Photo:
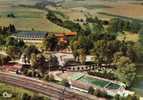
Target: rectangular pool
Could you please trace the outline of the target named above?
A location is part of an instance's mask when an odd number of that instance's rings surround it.
[[[102,87],[102,88],[106,86],[106,85],[110,83],[111,82],[106,81],[93,78],[86,76],[80,78],[77,80],[79,80],[85,83],[88,83],[96,85],[98,87]]]

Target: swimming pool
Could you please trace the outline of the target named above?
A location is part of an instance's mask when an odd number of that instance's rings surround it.
[[[81,73],[77,73],[73,75],[71,79],[73,80],[77,80],[83,82],[83,83],[92,84],[96,86],[97,87],[101,88],[114,89],[119,89],[121,86],[112,82],[100,79],[99,79],[92,77],[86,75]]]
[[[77,79],[85,83],[95,84],[97,87],[103,87],[110,83],[111,82],[109,82],[102,80],[97,79],[86,76],[83,77],[79,78],[81,79]]]

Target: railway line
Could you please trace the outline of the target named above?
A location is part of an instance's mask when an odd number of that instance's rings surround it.
[[[66,88],[63,86],[58,85],[54,83],[46,82],[38,80],[23,76],[9,73],[0,72],[0,81],[10,84],[21,87],[34,91],[44,94],[48,96],[54,100],[102,100],[99,98],[97,99],[97,97],[87,94],[74,90],[67,88]]]

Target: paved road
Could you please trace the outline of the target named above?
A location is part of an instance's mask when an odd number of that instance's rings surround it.
[[[7,56],[9,55],[5,52],[3,51],[2,51],[0,51],[0,54]]]
[[[42,93],[52,98],[52,100],[102,100],[98,98],[98,99],[94,96],[92,96],[88,94],[83,93],[75,90],[72,90],[68,88],[66,88],[66,90],[63,95],[64,87],[59,85],[58,85],[54,83],[49,83],[38,80],[31,78],[19,75],[13,74],[8,73],[0,72],[0,81],[1,81],[11,84],[21,87],[32,90],[37,92]]]

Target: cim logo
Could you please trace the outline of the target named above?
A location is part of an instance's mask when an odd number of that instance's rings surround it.
[[[2,96],[5,98],[11,98],[12,96],[12,94],[7,92],[3,92]]]

